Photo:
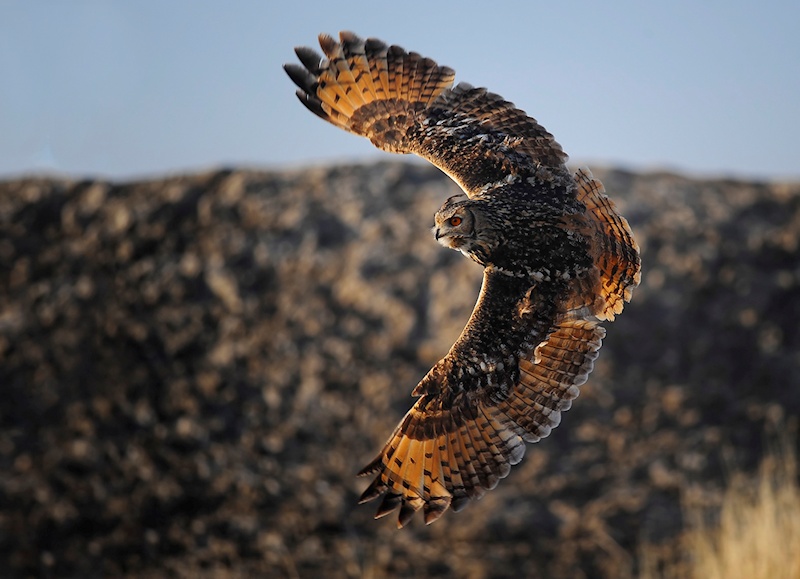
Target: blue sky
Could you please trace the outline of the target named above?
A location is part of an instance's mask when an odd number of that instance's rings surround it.
[[[773,178],[800,178],[800,1],[621,2],[493,2],[423,2],[415,0],[373,2],[157,1],[0,0],[0,178],[41,171],[125,179],[229,166],[271,169],[321,163],[389,158],[366,142],[314,118],[296,100],[293,87],[280,65],[294,60],[293,47],[300,44],[316,45],[316,34],[347,29],[411,49],[454,68],[460,80],[497,92],[539,120],[556,137],[574,161],[642,169],[664,168],[696,174]]]

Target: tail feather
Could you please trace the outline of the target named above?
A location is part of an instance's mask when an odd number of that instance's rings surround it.
[[[587,238],[593,241],[591,248],[595,262],[600,274],[600,286],[601,303],[593,312],[599,319],[612,321],[616,315],[622,312],[625,303],[630,301],[633,289],[640,284],[641,276],[641,264],[638,245],[635,240],[627,220],[619,214],[613,201],[605,195],[605,190],[601,182],[593,178],[590,169],[582,168],[575,173],[578,199],[585,204],[590,220],[586,232]]]

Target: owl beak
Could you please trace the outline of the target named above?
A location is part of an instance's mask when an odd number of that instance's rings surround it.
[[[434,234],[435,236],[435,240],[437,240],[438,241],[441,236],[440,234],[440,230],[439,228],[435,228]]]

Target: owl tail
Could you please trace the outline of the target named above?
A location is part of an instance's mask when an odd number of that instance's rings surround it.
[[[589,218],[588,224],[584,224],[586,237],[592,241],[590,250],[600,275],[599,299],[591,312],[602,320],[612,321],[616,314],[622,313],[624,302],[630,302],[633,289],[641,282],[641,264],[638,245],[635,240],[627,220],[618,213],[614,204],[605,194],[605,190],[601,182],[593,177],[588,168],[581,168],[575,174],[578,199],[585,204]]]
[[[348,131],[368,138],[378,147],[391,152],[408,152],[408,145],[404,141],[406,128],[412,125],[412,119],[416,112],[425,108],[454,83],[455,72],[448,67],[438,65],[432,60],[396,46],[388,46],[378,39],[363,40],[350,32],[340,32],[340,43],[328,35],[320,34],[319,41],[325,57],[308,47],[297,47],[295,51],[303,65],[287,64],[283,68],[298,87],[297,96],[308,109],[325,120]]]

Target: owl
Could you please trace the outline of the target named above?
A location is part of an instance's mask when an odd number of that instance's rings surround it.
[[[380,498],[376,519],[399,509],[398,527],[404,526],[421,509],[427,524],[437,520],[448,508],[457,511],[495,487],[523,457],[527,445],[551,434],[591,373],[606,331],[599,323],[613,320],[640,281],[640,254],[628,224],[587,168],[570,173],[562,148],[537,121],[496,94],[462,82],[454,86],[454,71],[414,52],[372,38],[364,40],[349,32],[340,32],[339,42],[324,33],[318,38],[324,56],[305,46],[295,50],[302,65],[288,64],[283,67],[298,88],[297,97],[313,113],[341,129],[366,137],[383,151],[417,154],[452,177],[464,193],[447,199],[434,216],[433,238],[445,247],[456,250],[484,267],[482,286],[471,317],[450,350],[420,381],[411,394],[418,398],[378,454],[359,474],[375,477],[361,496],[361,503]]]

